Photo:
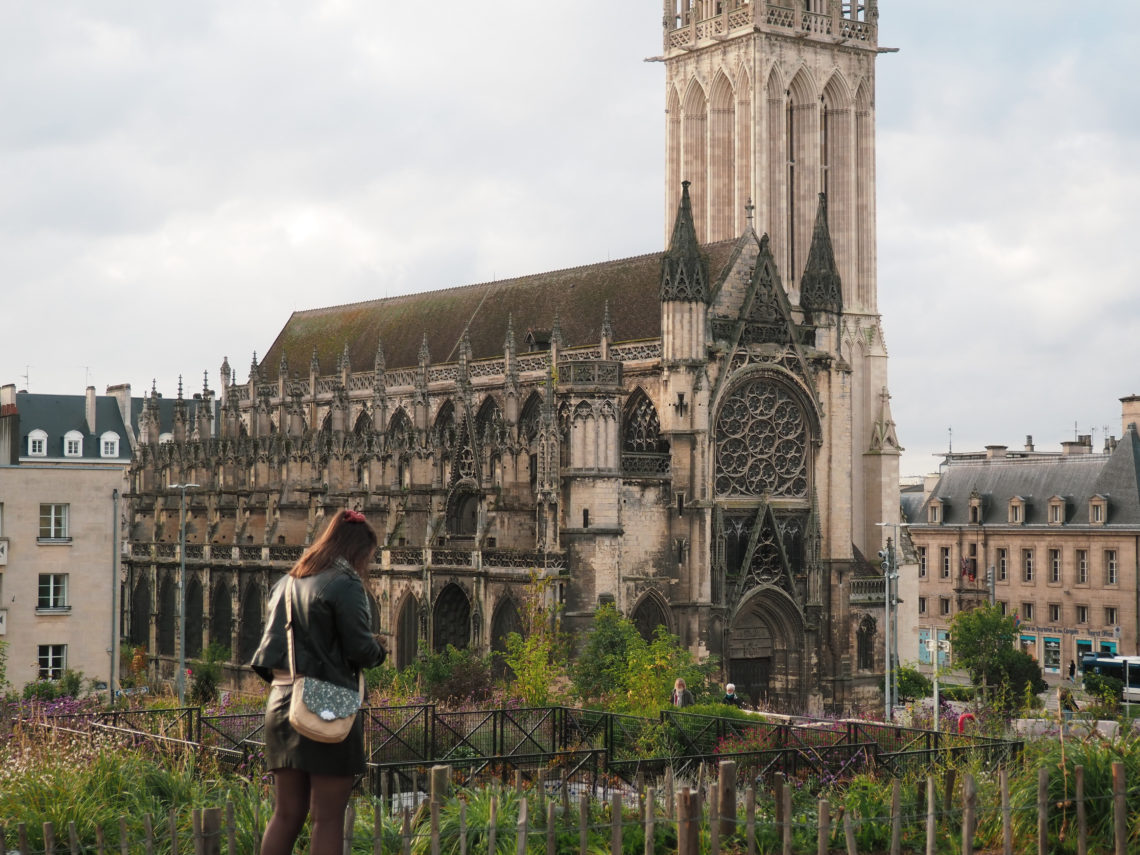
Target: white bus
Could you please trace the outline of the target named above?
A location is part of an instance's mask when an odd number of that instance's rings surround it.
[[[1140,656],[1109,656],[1102,654],[1086,654],[1081,661],[1081,669],[1083,674],[1093,673],[1122,680],[1123,685],[1123,700],[1140,704]]]

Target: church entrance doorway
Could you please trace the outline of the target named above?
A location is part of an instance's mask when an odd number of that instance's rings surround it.
[[[805,683],[805,657],[806,642],[802,618],[797,607],[784,590],[774,587],[758,588],[746,595],[731,622],[726,647],[730,680],[737,685],[737,691],[754,704],[769,703],[781,707],[795,707],[802,703]]]

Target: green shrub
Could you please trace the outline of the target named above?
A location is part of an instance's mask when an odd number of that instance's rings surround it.
[[[417,669],[423,694],[433,700],[449,703],[468,701],[481,702],[491,696],[493,685],[489,655],[480,655],[469,649],[459,649],[449,644],[444,652],[423,655],[413,667]]]
[[[188,663],[191,679],[190,700],[192,704],[203,706],[211,703],[216,700],[222,675],[222,664],[230,659],[230,648],[215,641],[207,648],[205,660],[195,660]]]
[[[905,702],[927,697],[931,695],[933,688],[931,680],[921,673],[915,668],[907,666],[900,666],[897,671],[897,679],[899,699]]]

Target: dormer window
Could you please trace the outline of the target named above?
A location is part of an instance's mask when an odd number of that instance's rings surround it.
[[[30,432],[28,439],[28,452],[29,456],[38,457],[46,457],[47,453],[47,433],[42,430],[38,429]]]
[[[63,444],[63,452],[65,457],[81,457],[83,453],[83,435],[78,431],[73,430],[68,432],[64,435]]]
[[[1090,499],[1089,508],[1089,519],[1090,525],[1104,525],[1107,519],[1107,498],[1101,495],[1097,495]]]
[[[1048,521],[1050,525],[1063,525],[1066,517],[1066,503],[1064,497],[1056,496],[1049,501],[1048,516]]]
[[[932,499],[928,506],[928,523],[936,525],[941,525],[943,518],[943,504],[942,500],[936,499]]]
[[[1025,522],[1026,514],[1026,503],[1024,499],[1020,497],[1015,497],[1010,500],[1008,519],[1009,523],[1013,525],[1020,525]]]
[[[983,504],[982,497],[975,491],[971,496],[969,502],[969,523],[975,525],[981,524],[983,519]]]
[[[115,432],[107,431],[102,434],[100,438],[100,453],[102,458],[117,458],[119,455],[119,437]]]

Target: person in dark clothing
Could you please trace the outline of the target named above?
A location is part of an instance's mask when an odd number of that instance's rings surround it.
[[[1068,667],[1068,677],[1070,682],[1075,682],[1076,665],[1074,660],[1070,660]]]
[[[360,670],[382,664],[386,653],[374,634],[370,603],[362,578],[377,547],[377,536],[362,514],[348,509],[336,515],[319,538],[271,591],[266,628],[250,665],[271,686],[264,715],[265,763],[275,778],[275,808],[262,840],[261,855],[289,855],[309,813],[311,817],[311,855],[340,855],[343,848],[344,815],[355,778],[365,771],[362,724],[358,718],[344,741],[331,744],[312,741],[298,734],[288,720],[293,687],[286,628],[286,588],[291,577],[293,582],[292,617],[296,673],[357,690]]]
[[[671,699],[672,705],[679,708],[690,706],[694,704],[694,698],[690,690],[687,689],[685,680],[677,677]]]
[[[722,704],[734,706],[741,709],[744,705],[744,699],[735,693],[735,685],[732,683],[727,683],[725,687],[725,693],[721,700]]]

